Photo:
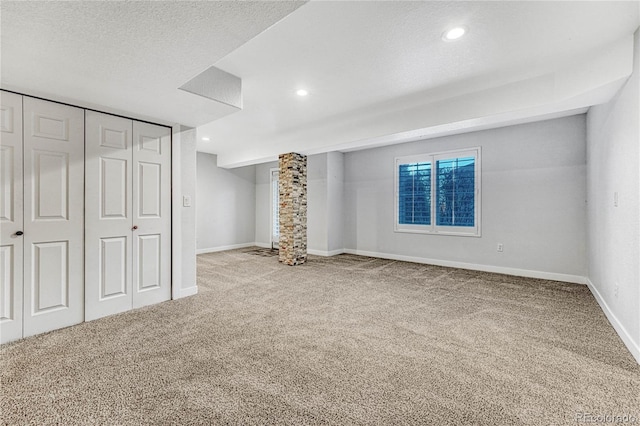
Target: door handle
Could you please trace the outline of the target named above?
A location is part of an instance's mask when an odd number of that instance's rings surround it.
[[[24,234],[23,231],[18,231],[14,234],[17,236],[22,236]]]
[[[135,225],[132,227],[132,231],[133,229],[134,231],[138,229],[138,227],[139,226]]]

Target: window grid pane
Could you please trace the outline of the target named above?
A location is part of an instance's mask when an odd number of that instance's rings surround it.
[[[398,171],[398,222],[401,224],[418,225],[431,225],[431,163],[427,162],[420,163],[414,163],[400,164]]]
[[[471,227],[475,226],[475,214],[474,210],[475,202],[475,157],[466,157],[441,160],[436,162],[436,226],[450,226]]]

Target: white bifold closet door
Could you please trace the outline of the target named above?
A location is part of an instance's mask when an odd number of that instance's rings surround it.
[[[170,240],[171,225],[170,196],[170,128],[163,127],[91,111],[86,111],[86,205],[85,256],[86,260],[85,277],[85,318],[90,320],[170,299],[171,295],[170,267],[171,263]]]
[[[84,110],[47,101],[23,97],[24,185],[24,271],[24,288],[23,337],[80,323],[84,320],[83,254],[84,204]]]
[[[0,92],[1,113],[0,118],[0,184],[1,188],[0,197],[0,344],[22,338],[23,312],[23,237],[17,233],[23,232],[23,157],[22,96],[5,92]]]
[[[86,111],[86,168],[85,257],[86,261],[85,280],[86,321],[132,309],[132,229],[133,224],[132,205],[132,120],[112,116],[91,111]]]
[[[165,127],[133,121],[133,152],[133,206],[134,226],[133,251],[133,307],[136,308],[165,301],[171,299],[171,130]]]

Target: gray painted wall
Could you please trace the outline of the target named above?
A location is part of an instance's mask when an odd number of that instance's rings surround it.
[[[330,253],[344,250],[343,231],[344,233],[344,154],[337,152],[331,152],[327,154],[327,249]]]
[[[586,273],[586,154],[585,115],[464,134],[349,153],[345,154],[345,192],[344,201],[345,219],[344,246],[350,250],[465,263],[584,277]],[[482,146],[482,237],[467,237],[400,233],[394,232],[394,157],[466,148]],[[498,253],[496,247],[498,243],[504,244],[504,253]]]
[[[328,235],[327,228],[328,224],[327,213],[327,153],[308,156],[307,161],[307,237],[307,246],[309,251],[315,251],[326,252],[328,245]]]
[[[588,133],[588,234],[589,248],[588,257],[589,267],[588,278],[604,303],[605,312],[609,309],[609,316],[621,335],[627,334],[627,343],[640,363],[640,176],[638,166],[640,159],[640,126],[639,122],[640,112],[639,104],[640,94],[640,30],[635,33],[633,74],[615,98],[606,104],[593,107],[589,110],[587,123]],[[614,206],[614,195],[618,192],[618,206]]]
[[[198,251],[211,250],[254,242],[255,234],[256,193],[255,172],[255,166],[227,169],[217,167],[215,155],[198,152],[197,157],[197,247]]]

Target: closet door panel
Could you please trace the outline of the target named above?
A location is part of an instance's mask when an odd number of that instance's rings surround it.
[[[86,111],[86,189],[85,248],[86,258],[85,285],[86,321],[132,309],[132,196],[132,120],[91,111]]]
[[[171,248],[170,244],[171,224],[170,188],[171,170],[171,134],[169,128],[133,121],[133,160],[134,164],[133,181],[133,221],[135,229],[133,233],[133,308],[169,300],[171,296]]]
[[[23,149],[22,96],[11,93],[0,91],[0,273],[0,344],[21,338],[23,331],[22,309],[23,303],[23,237],[15,233],[23,231]]]
[[[31,98],[24,97],[24,283],[24,337],[79,323],[84,320],[83,257],[84,203],[84,113],[82,109]]]

